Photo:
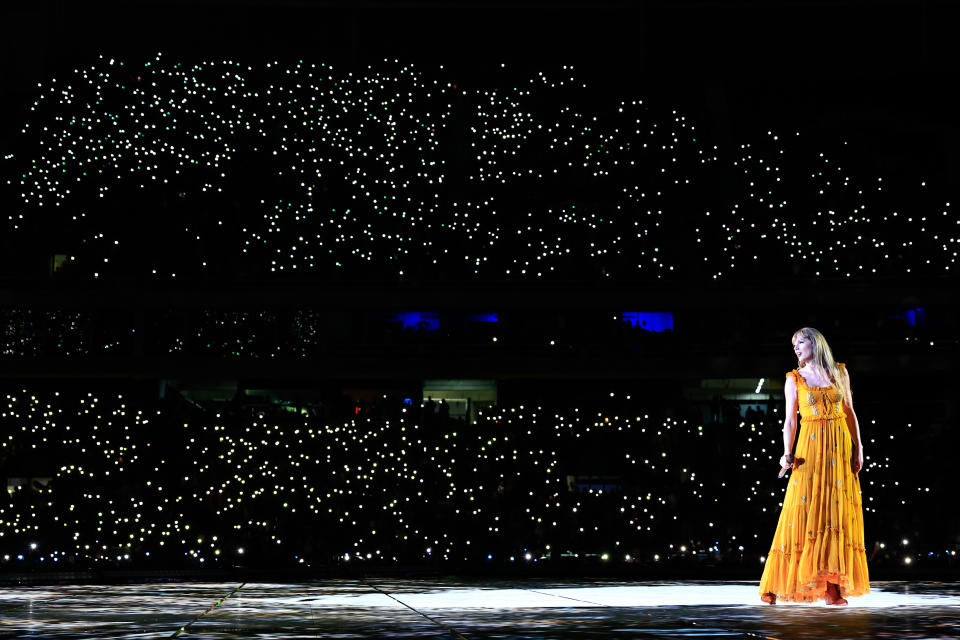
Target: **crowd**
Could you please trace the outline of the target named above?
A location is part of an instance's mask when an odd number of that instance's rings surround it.
[[[650,331],[628,312],[545,310],[479,314],[459,311],[440,313],[413,312],[347,311],[313,308],[287,310],[171,309],[138,311],[131,309],[89,310],[0,308],[0,354],[12,357],[57,356],[109,356],[219,357],[231,359],[307,358],[331,355],[416,351],[427,354],[455,348],[462,354],[525,354],[558,357],[607,351],[618,356],[716,353],[720,349],[735,353],[743,349],[779,354],[787,342],[782,329],[794,321],[794,315],[775,310],[763,314],[728,311],[705,315],[701,309],[681,309],[674,312],[632,315],[669,316],[670,326]],[[924,309],[924,322],[907,323],[901,308],[864,306],[829,318],[834,323],[831,334],[865,356],[895,351],[906,356],[939,356],[952,358],[958,347],[955,332],[956,311],[945,307]],[[864,340],[864,327],[872,332],[869,340]],[[721,344],[715,339],[718,331],[725,336]]]
[[[4,224],[0,268],[19,277],[37,252],[48,257],[54,278],[151,282],[274,278],[325,282],[470,281],[495,284],[537,281],[744,283],[754,277],[876,283],[895,276],[937,287],[953,278],[960,239],[949,186],[921,176],[868,176],[858,148],[801,131],[764,131],[725,149],[662,98],[594,91],[569,65],[534,73],[504,68],[480,85],[446,72],[392,61],[357,72],[303,60],[250,64],[227,60],[169,60],[162,53],[147,61],[102,58],[41,83],[16,141],[2,161]],[[0,470],[9,490],[0,500],[0,567],[315,566],[348,563],[536,563],[576,559],[641,565],[693,561],[761,567],[786,485],[777,479],[782,419],[775,408],[683,402],[643,393],[562,393],[482,407],[471,422],[450,416],[449,406],[386,394],[374,404],[340,399],[317,404],[201,403],[64,384],[7,387],[0,410]],[[613,346],[618,351],[697,353],[708,345],[694,336],[729,335],[723,347],[735,352],[743,339],[783,349],[781,318],[696,317],[702,310],[676,311],[663,331],[648,331],[624,312],[526,314],[496,308],[467,313],[333,311],[311,301],[297,310],[170,309],[142,318],[143,310],[0,309],[0,356],[19,357],[105,354],[274,358],[412,346],[517,354]],[[956,515],[942,512],[948,480],[930,453],[957,436],[904,402],[885,404],[862,424],[869,455],[861,478],[870,562],[942,566],[956,562]],[[951,309],[920,309],[852,309],[836,327],[852,341],[859,326],[882,335],[858,353],[899,343],[897,354],[956,349]],[[934,528],[933,511],[947,520]]]
[[[782,420],[775,405],[747,417],[729,402],[719,411],[690,402],[679,412],[656,398],[619,392],[555,394],[553,403],[507,403],[482,407],[472,425],[430,404],[387,394],[372,403],[347,399],[296,406],[229,402],[196,404],[172,392],[160,401],[141,393],[94,392],[64,385],[60,390],[19,388],[5,391],[0,420],[0,467],[9,493],[0,499],[0,566],[9,571],[41,566],[97,567],[326,566],[344,563],[469,563],[556,562],[568,557],[600,562],[652,564],[691,561],[761,566],[786,485],[777,479]],[[861,409],[868,459],[861,477],[869,548],[876,563],[942,566],[955,560],[955,516],[943,512],[940,525],[922,515],[947,499],[936,472],[926,468],[935,442],[949,437],[940,425],[911,423],[909,416],[887,412],[870,417]]]
[[[534,73],[505,67],[479,84],[446,71],[387,60],[364,70],[346,71],[308,60],[272,61],[255,65],[228,60],[173,60],[161,54],[147,60],[98,59],[40,83],[11,153],[4,158],[7,267],[22,268],[22,250],[61,255],[56,271],[62,277],[146,280],[321,277],[328,280],[637,281],[677,280],[711,282],[763,276],[875,281],[887,277],[951,278],[956,270],[959,235],[949,184],[928,176],[870,176],[863,147],[790,129],[759,131],[724,148],[664,96],[624,95],[594,88],[567,65]]]
[[[28,309],[0,309],[0,353],[11,356],[114,354],[187,355],[259,358],[316,356],[349,344],[353,349],[453,345],[490,349],[549,348],[560,349],[582,344],[606,344],[625,348],[645,346],[664,349],[675,343],[671,330],[652,332],[624,318],[624,314],[597,312],[586,318],[570,318],[568,313],[529,313],[481,314],[461,312],[443,313],[388,313],[376,311],[347,312],[305,309],[287,311],[173,310],[145,313],[139,322],[133,311],[75,311]],[[431,315],[429,322],[418,319]]]

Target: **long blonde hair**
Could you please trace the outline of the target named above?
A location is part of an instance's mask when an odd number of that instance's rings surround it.
[[[848,406],[852,406],[852,391],[848,380],[835,361],[832,352],[823,334],[814,328],[804,327],[795,332],[792,339],[794,343],[798,337],[804,337],[812,347],[812,354],[810,362],[814,370],[826,375],[825,377],[830,380],[832,386],[836,389]]]

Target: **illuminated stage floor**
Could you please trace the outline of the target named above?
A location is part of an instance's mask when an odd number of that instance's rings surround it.
[[[586,639],[715,637],[720,638],[936,638],[960,636],[960,586],[955,584],[875,582],[869,595],[855,599],[845,608],[786,603],[770,606],[759,602],[755,585],[738,582],[617,582],[363,579],[359,580],[328,580],[295,584],[161,583],[113,586],[0,587],[0,638],[238,638],[242,637],[297,638],[582,638]]]

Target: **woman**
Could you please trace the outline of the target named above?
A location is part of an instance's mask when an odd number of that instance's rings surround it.
[[[799,367],[785,375],[786,414],[784,422],[784,455],[780,460],[780,478],[792,468],[782,510],[758,589],[764,602],[775,605],[777,598],[793,601],[811,602],[823,599],[829,605],[847,605],[846,596],[858,596],[869,592],[869,580],[865,550],[861,495],[858,473],[864,462],[863,446],[857,417],[853,409],[850,376],[843,364],[835,362],[831,350],[822,334],[814,328],[801,328],[792,339]],[[798,404],[801,417],[801,427],[795,455],[791,453],[793,448]]]

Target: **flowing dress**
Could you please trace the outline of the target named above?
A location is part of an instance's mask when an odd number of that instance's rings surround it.
[[[795,455],[796,465],[790,474],[781,513],[759,586],[760,595],[773,592],[781,600],[808,602],[824,599],[828,582],[838,584],[841,597],[858,596],[869,593],[869,578],[864,542],[863,516],[859,478],[851,469],[853,442],[848,430],[840,393],[833,387],[809,387],[798,370],[786,373],[796,381],[801,420]]]

